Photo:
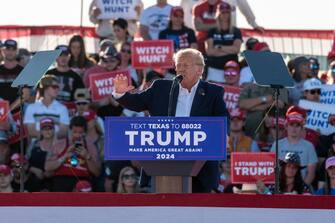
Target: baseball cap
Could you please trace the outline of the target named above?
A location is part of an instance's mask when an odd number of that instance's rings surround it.
[[[265,42],[258,42],[254,44],[252,50],[255,51],[261,51],[268,50],[269,48],[268,44]]]
[[[17,41],[16,41],[12,39],[8,39],[4,42],[3,46],[6,48],[12,48],[17,49]]]
[[[67,55],[70,54],[70,51],[68,46],[66,45],[59,45],[54,49],[57,50],[61,50],[61,52],[62,50],[61,55],[63,54]]]
[[[311,78],[306,80],[305,80],[303,85],[303,89],[304,91],[308,90],[317,89],[321,89],[322,85],[321,81],[316,78]]]
[[[89,90],[85,88],[79,88],[77,89],[76,90],[74,95],[75,101],[75,103],[82,103],[82,102],[86,103],[90,103],[90,99],[91,99]]]
[[[55,123],[54,122],[52,118],[44,118],[40,120],[40,128],[42,129],[46,127],[49,127],[54,128]]]
[[[286,121],[288,124],[297,123],[303,125],[305,121],[306,115],[306,111],[296,106],[292,106],[287,110],[286,115]]]
[[[20,163],[22,161],[23,163],[27,163],[28,161],[26,157],[24,156],[22,156],[18,153],[14,153],[11,157],[10,159],[12,163],[13,162]]]
[[[239,108],[235,108],[231,110],[230,113],[230,117],[231,119],[236,118],[240,118],[238,119],[244,120],[246,117],[246,112],[243,110]]]
[[[5,175],[6,176],[10,174],[11,174],[11,170],[9,166],[2,164],[0,166],[0,175]]]
[[[254,45],[259,42],[259,40],[255,38],[251,37],[246,41],[246,47],[248,50],[252,50]]]
[[[280,161],[283,163],[285,163],[294,164],[300,167],[301,167],[301,160],[299,155],[297,154],[299,153],[293,152],[290,152],[286,153],[286,154],[283,160]]]
[[[78,181],[76,184],[75,189],[77,192],[90,192],[92,191],[92,187],[90,182],[84,180],[80,180],[82,181]]]
[[[333,157],[329,157],[326,161],[325,168],[327,169],[332,166],[335,166],[335,156],[331,156]]]
[[[118,59],[119,60],[120,60],[120,56],[118,52],[117,51],[114,46],[108,46],[104,51],[100,53],[100,57],[104,58],[108,58],[113,57]]]
[[[278,125],[280,129],[283,129],[285,126],[285,119],[282,117],[278,117]],[[273,128],[276,126],[276,118],[271,118],[271,120],[270,127]]]
[[[224,75],[234,75],[234,76],[239,74],[240,73],[240,69],[239,65],[236,61],[230,60],[232,61],[229,61],[225,64],[224,69]]]
[[[172,7],[171,11],[170,15],[171,13],[171,16],[184,16],[184,12],[182,7],[178,6],[173,6],[175,7]]]

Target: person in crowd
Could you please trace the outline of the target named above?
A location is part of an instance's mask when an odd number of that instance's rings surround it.
[[[9,192],[14,192],[13,187],[12,189],[11,183],[13,179],[13,175],[11,170],[9,166],[2,164],[0,166],[0,192],[11,193]]]
[[[110,72],[118,70],[121,62],[121,58],[120,55],[114,47],[108,47],[105,51],[100,54],[100,56],[101,60],[100,60],[99,64],[89,69],[85,72],[84,79],[85,84],[87,88],[90,88],[89,76],[93,74]],[[96,103],[96,107],[98,107],[98,111],[97,112],[98,116],[103,118],[107,116],[118,116],[122,114],[123,109],[112,97],[108,97]]]
[[[242,88],[239,99],[238,104],[239,107],[247,111],[247,116],[246,120],[245,131],[246,135],[251,136],[249,137],[255,138],[256,134],[257,134],[256,130],[261,123],[261,119],[262,120],[265,113],[271,106],[274,102],[273,89],[267,87],[259,86],[253,83],[246,85]],[[281,89],[278,102],[280,113],[283,113],[284,108],[288,103],[288,94],[286,89]]]
[[[184,12],[183,8],[178,6],[174,6],[171,10],[170,19],[168,26],[168,27],[159,33],[159,39],[168,39],[173,40],[174,44],[174,50],[176,53],[179,49],[188,48],[193,48],[197,49],[197,44],[195,34],[193,30],[189,28],[184,25]]]
[[[0,65],[0,96],[3,100],[7,100],[11,103],[13,103],[18,96],[17,94],[17,90],[16,88],[12,88],[11,85],[13,81],[19,74],[23,69],[23,67],[19,65],[16,59],[17,55],[17,50],[18,46],[16,41],[12,39],[7,39],[4,43],[2,48],[1,50],[4,60],[3,64]]]
[[[169,19],[171,12],[172,6],[166,2],[168,1],[166,0],[157,0],[155,5],[154,5],[143,10],[143,11],[140,18],[140,34],[144,41],[145,40],[153,40],[158,39],[158,37],[160,32],[168,27]]]
[[[310,64],[310,68],[312,72],[312,77],[316,78],[320,78],[318,76],[320,69],[320,64],[317,58],[313,57],[310,57],[309,60]]]
[[[28,131],[28,135],[33,138],[38,138],[40,135],[40,127],[39,125],[42,118],[48,117],[53,119],[56,125],[55,129],[58,138],[66,137],[68,129],[69,121],[69,116],[68,111],[65,106],[55,99],[57,98],[59,91],[59,83],[57,77],[53,75],[46,75],[42,77],[39,83],[40,89],[40,94],[41,98],[34,103],[29,105],[28,106],[24,115],[24,123],[27,127]]]
[[[57,141],[51,149],[51,150],[48,154],[45,164],[45,170],[47,171],[54,172],[54,176],[52,180],[52,191],[57,191],[72,192],[76,184],[79,180],[89,180],[94,176],[96,177],[100,175],[100,170],[101,166],[99,157],[97,153],[97,149],[91,140],[86,136],[87,132],[87,122],[85,118],[81,116],[76,116],[71,119],[70,126],[70,133],[68,137]]]
[[[293,62],[292,75],[295,82],[295,87],[289,89],[289,98],[290,104],[297,105],[299,100],[302,98],[303,94],[303,87],[304,81],[312,76],[312,71],[310,67],[310,63],[308,59],[305,57],[296,57]]]
[[[230,5],[224,2],[217,5],[216,13],[216,17],[217,25],[214,29],[209,30],[207,37],[206,44],[206,52],[208,56],[207,60],[208,70],[207,76],[206,80],[211,81],[220,82],[224,82],[222,72],[226,63],[231,60],[238,62],[238,54],[240,50],[242,42],[242,36],[241,31],[237,28],[231,25],[231,13],[232,9]]]
[[[318,189],[316,192],[317,195],[335,195],[335,156],[331,156],[326,160],[325,165],[326,174],[325,179],[324,186]],[[333,143],[333,148],[335,148],[335,143]],[[333,150],[334,152],[334,149]]]
[[[140,84],[142,80],[142,78],[140,74],[140,72],[136,71],[136,69],[132,67],[131,62],[131,44],[128,42],[124,42],[126,43],[123,43],[119,52],[120,54],[121,62],[119,66],[119,69],[128,69],[130,73],[132,80],[132,84],[137,88]]]
[[[18,153],[15,153],[11,155],[10,160],[10,167],[13,173],[13,179],[11,183],[14,192],[20,192],[20,188],[21,170],[21,165],[22,163],[23,173],[24,171],[23,178],[23,191],[26,192],[31,192],[31,183],[30,178],[29,165],[27,157],[22,155]]]
[[[276,118],[272,116],[270,118],[269,116],[269,121],[267,124],[263,125],[263,129],[261,129],[259,133],[256,136],[256,140],[260,151],[265,152],[269,152],[276,139]],[[278,117],[278,140],[282,139],[282,138],[286,137],[285,122],[285,118],[283,117]]]
[[[8,164],[9,160],[10,152],[11,149],[9,145],[9,140],[7,139],[17,131],[17,126],[15,122],[11,113],[12,112],[8,112],[7,116],[0,120],[0,164]],[[1,98],[0,100],[1,102]]]
[[[183,79],[177,88],[170,115],[179,117],[198,116],[224,116],[229,117],[223,98],[224,91],[222,87],[211,84],[200,80],[205,67],[204,59],[200,51],[191,48],[179,50],[175,55],[176,70],[178,74],[182,75]],[[134,88],[128,85],[128,81],[127,77],[119,75],[114,80],[115,91],[113,94],[117,101],[125,107],[135,111],[142,111],[147,110],[151,116],[166,116],[168,113],[169,92],[172,84],[172,80],[158,80],[154,82],[152,86],[145,91],[140,93],[134,94],[128,93]],[[207,161],[198,175],[198,184],[193,186],[194,192],[209,192],[217,188],[219,175],[218,170],[218,161]],[[206,107],[202,104],[206,102]]]
[[[138,177],[133,167],[128,166],[126,167],[125,167],[120,171],[118,185],[117,189],[117,193],[139,193],[140,191],[140,189],[138,181]]]
[[[18,51],[17,57],[16,59],[19,65],[23,67],[25,67],[29,62],[32,56],[30,52],[26,49],[24,48],[20,48]]]
[[[50,74],[56,76],[58,80],[59,84],[59,92],[57,96],[57,100],[60,102],[64,103],[66,105],[73,102],[74,98],[74,93],[77,88],[83,88],[84,84],[81,78],[78,73],[77,73],[70,69],[69,63],[71,56],[69,47],[65,45],[59,45],[54,49],[58,50],[62,50],[60,55],[56,60],[57,64],[56,68],[47,71],[47,74]]]
[[[298,153],[300,157],[302,167],[303,166],[307,166],[307,168],[301,171],[303,179],[306,184],[311,184],[315,177],[316,165],[318,161],[316,152],[313,144],[303,138],[303,135],[305,119],[304,114],[301,113],[301,110],[295,108],[295,106],[291,106],[288,110],[286,114],[286,123],[287,137],[284,138],[278,141],[279,155],[279,159],[284,159],[286,153],[291,152]],[[273,153],[275,150],[275,144],[273,144],[271,150]]]
[[[53,119],[49,118],[44,118],[40,120],[40,138],[32,143],[31,149],[28,156],[30,177],[31,185],[31,192],[46,191],[50,191],[50,178],[53,173],[45,170],[45,163],[47,155],[56,142],[55,125]]]
[[[100,8],[98,7],[97,0],[93,0],[90,5],[89,10],[89,18],[92,23],[96,25],[96,32],[98,36],[102,39],[103,39],[107,38],[113,40],[111,41],[115,41],[115,34],[113,28],[113,19],[101,19],[97,18],[101,15],[102,12]],[[141,0],[135,0],[136,4],[134,8],[137,14],[135,19],[131,19],[127,20],[128,24],[128,30],[130,34],[132,36],[137,32],[138,28],[137,23],[141,14],[143,8],[143,4]]]
[[[240,69],[239,64],[235,61],[229,61],[225,64],[224,69],[224,78],[225,84],[230,86],[239,87],[240,77]]]
[[[279,185],[279,189],[280,193],[285,194],[312,194],[312,188],[307,184],[304,181],[301,174],[301,169],[305,168],[305,167],[301,165],[301,163],[300,158],[298,153],[291,152],[287,152],[289,153],[286,153],[284,159],[281,160],[281,167],[279,175],[280,175]],[[270,187],[270,191],[274,192],[274,186]]]
[[[81,116],[85,118],[87,122],[87,135],[93,142],[96,147],[97,147],[99,156],[103,161],[104,157],[104,143],[103,145],[104,137],[104,124],[102,119],[98,116],[97,115],[95,111],[90,108],[91,101],[91,97],[88,89],[77,89],[75,93],[75,97],[76,111],[75,116]]]
[[[120,18],[113,21],[113,27],[116,39],[116,41],[114,44],[115,48],[116,46],[117,51],[119,51],[121,50],[121,46],[125,43],[131,43],[133,40],[133,36],[130,35],[127,29],[128,25],[127,20]]]
[[[246,115],[245,111],[244,111],[239,108],[236,108],[231,110],[230,115],[230,132],[228,140],[229,151],[230,153],[235,152],[255,152],[259,151],[259,149],[257,143],[251,138],[245,135],[243,130],[244,128]]]
[[[76,35],[72,36],[69,42],[69,47],[70,58],[68,63],[70,68],[81,76],[84,74],[85,70],[86,70],[91,67],[94,66],[94,62],[90,59],[87,57],[86,52],[85,45],[83,37],[80,35]]]
[[[305,80],[303,86],[303,99],[314,102],[320,102],[320,98],[322,85],[321,81],[316,78],[312,78]]]

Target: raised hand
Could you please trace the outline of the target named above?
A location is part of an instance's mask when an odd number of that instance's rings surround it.
[[[115,91],[118,94],[122,94],[130,91],[134,89],[134,87],[133,86],[128,84],[128,80],[127,76],[125,76],[121,74],[122,75],[115,75],[117,76],[113,79],[113,83]]]

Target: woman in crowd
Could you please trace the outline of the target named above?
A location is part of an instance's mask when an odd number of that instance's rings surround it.
[[[238,54],[240,50],[242,42],[242,35],[240,30],[232,25],[231,16],[232,7],[228,3],[222,2],[217,6],[216,15],[217,27],[209,31],[208,36],[206,42],[206,52],[208,56],[207,64],[208,66],[208,71],[207,80],[212,81],[224,83],[224,77],[223,72],[224,66],[228,61],[232,60],[238,62]]]
[[[44,167],[46,158],[48,153],[49,153],[51,148],[54,144],[56,140],[55,130],[55,126],[54,121],[50,118],[45,118],[40,121],[40,127],[41,131],[40,139],[32,143],[32,148],[30,152],[29,159],[29,170],[30,174],[31,192],[48,191],[50,187],[50,179],[48,179],[52,174],[51,172],[45,171]]]
[[[125,167],[120,171],[119,178],[117,192],[120,193],[136,193],[140,192],[138,181],[138,177],[134,169],[133,168],[128,166],[129,167]]]
[[[316,192],[317,195],[335,195],[335,156],[332,156],[327,159],[325,164],[326,174],[324,186],[318,190]]]
[[[129,33],[127,29],[128,29],[128,24],[127,20],[120,18],[113,21],[113,28],[115,35],[116,39],[115,46],[118,51],[120,51],[122,44],[128,42],[126,43],[130,43],[133,39],[133,38]]]
[[[79,35],[74,35],[70,40],[69,44],[70,54],[70,59],[69,64],[70,68],[82,76],[86,69],[90,68],[90,67],[94,66],[94,62],[87,57],[83,38]]]

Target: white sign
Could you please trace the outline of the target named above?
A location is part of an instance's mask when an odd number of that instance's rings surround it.
[[[335,105],[335,86],[334,84],[332,85],[322,85],[320,99],[320,103],[325,104],[330,104]],[[333,113],[335,112],[334,110]]]
[[[140,5],[140,0],[97,0],[97,5],[100,10],[101,10],[101,14],[98,17],[98,19],[115,19],[122,18],[127,20],[130,19],[137,19],[138,16],[136,10],[135,12],[135,7]]]
[[[330,125],[328,121],[329,114],[334,113],[335,109],[335,105],[328,105],[309,101],[305,100],[300,100],[299,102],[299,106],[305,109],[310,110],[308,113],[307,119],[305,125],[306,128],[309,128],[318,131],[323,135],[330,135],[330,134],[335,132],[335,126]]]

